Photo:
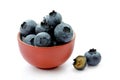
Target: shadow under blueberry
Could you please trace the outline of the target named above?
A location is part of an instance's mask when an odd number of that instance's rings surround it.
[[[88,69],[95,69],[99,67],[100,67],[99,64],[95,66],[87,66]]]

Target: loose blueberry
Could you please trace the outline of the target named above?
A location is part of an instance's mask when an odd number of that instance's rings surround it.
[[[90,66],[95,66],[100,63],[101,59],[101,57],[100,53],[95,50],[97,49],[90,49],[89,51],[85,53],[85,55],[87,59],[87,64]]]
[[[35,30],[35,28],[37,24],[35,21],[31,20],[27,20],[25,21],[21,24],[20,31],[21,35],[26,36],[29,34],[34,34]]]
[[[80,56],[82,55],[78,56],[74,59],[74,63],[73,64],[74,68],[78,70],[83,70],[86,66],[86,57],[84,56]]]
[[[60,42],[66,43],[70,41],[71,41],[71,40],[73,37],[73,31],[71,26],[67,24],[62,22],[61,24],[57,25],[54,31],[54,35],[57,41]]]
[[[53,27],[54,29],[55,27],[55,26],[61,23],[62,19],[62,18],[61,14],[53,10],[53,11],[49,13],[50,14],[45,17],[44,18],[44,23],[45,21],[48,25]]]
[[[34,43],[35,46],[42,46],[46,47],[50,45],[51,43],[51,37],[48,33],[44,32],[40,32],[42,33],[39,33],[35,36]]]
[[[34,41],[35,35],[34,34],[30,34],[26,36],[23,40],[23,42],[27,43],[27,44],[35,46],[34,45]]]

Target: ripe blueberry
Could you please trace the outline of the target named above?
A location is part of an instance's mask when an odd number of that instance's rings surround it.
[[[27,20],[25,21],[21,24],[20,31],[21,35],[26,36],[29,34],[33,34],[35,32],[35,28],[37,24],[35,21],[31,20]]]
[[[35,36],[34,43],[35,46],[45,46],[46,47],[50,45],[51,43],[51,37],[48,33],[44,32],[40,32],[42,33],[39,33]]]
[[[26,36],[23,40],[23,42],[27,43],[27,44],[35,46],[34,45],[34,41],[35,35],[34,34],[30,34]]]
[[[60,42],[66,43],[70,41],[71,41],[71,40],[73,37],[73,31],[70,25],[62,22],[61,24],[57,25],[54,31],[54,35],[57,41]]]
[[[61,23],[62,19],[62,18],[61,14],[53,10],[53,11],[49,13],[50,14],[45,17],[44,18],[44,23],[45,21],[48,25],[53,27],[54,29],[55,27],[55,26]]]
[[[90,49],[89,51],[85,53],[85,55],[87,59],[87,64],[90,66],[95,66],[100,63],[101,59],[101,57],[100,53],[95,50],[97,49]]]

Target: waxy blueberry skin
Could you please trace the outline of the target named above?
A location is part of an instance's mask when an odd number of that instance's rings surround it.
[[[101,54],[100,53],[95,50],[97,49],[90,49],[89,51],[85,53],[85,55],[87,59],[87,64],[90,66],[95,66],[99,64],[101,60]]]
[[[23,39],[23,43],[24,42],[30,45],[34,46],[34,39],[36,35],[32,34],[28,35]]]
[[[40,32],[42,33],[39,33],[35,36],[34,43],[35,46],[44,46],[42,47],[46,46],[46,47],[50,45],[51,43],[51,37],[48,33],[44,32]]]
[[[60,42],[66,43],[70,41],[71,41],[71,40],[73,36],[73,32],[72,27],[68,24],[62,22],[61,24],[57,25],[54,31],[54,35],[57,41]]]
[[[61,14],[57,12],[54,10],[53,11],[49,13],[50,14],[44,17],[44,23],[45,21],[48,25],[53,27],[54,28],[59,24],[61,23],[62,19],[62,18]]]
[[[37,24],[35,21],[31,20],[27,20],[25,21],[21,24],[20,31],[20,32],[22,36],[26,36],[30,34],[34,34],[35,32],[35,28]]]

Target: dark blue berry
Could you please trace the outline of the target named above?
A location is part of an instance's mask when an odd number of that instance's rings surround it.
[[[35,36],[34,43],[35,46],[44,46],[45,47],[50,46],[51,42],[51,37],[48,33],[44,32],[40,32],[42,33],[39,33]]]
[[[70,41],[71,41],[71,40],[73,37],[73,31],[70,25],[62,22],[61,24],[57,25],[54,31],[54,35],[57,41],[60,42],[66,43]]]
[[[97,49],[90,49],[89,51],[85,53],[85,55],[87,59],[87,64],[90,66],[95,66],[100,63],[101,59],[101,57],[100,53],[95,50]]]
[[[23,42],[27,43],[27,44],[35,46],[34,45],[34,41],[35,35],[34,34],[30,34],[26,36],[23,40]]]
[[[62,18],[61,14],[53,10],[53,11],[49,13],[50,14],[45,17],[44,18],[44,23],[45,21],[48,25],[53,27],[54,29],[55,27],[55,26],[61,23],[62,19]]]
[[[20,31],[21,35],[26,36],[30,34],[34,34],[35,32],[35,28],[37,24],[35,21],[31,20],[27,20],[25,21],[21,24]]]

